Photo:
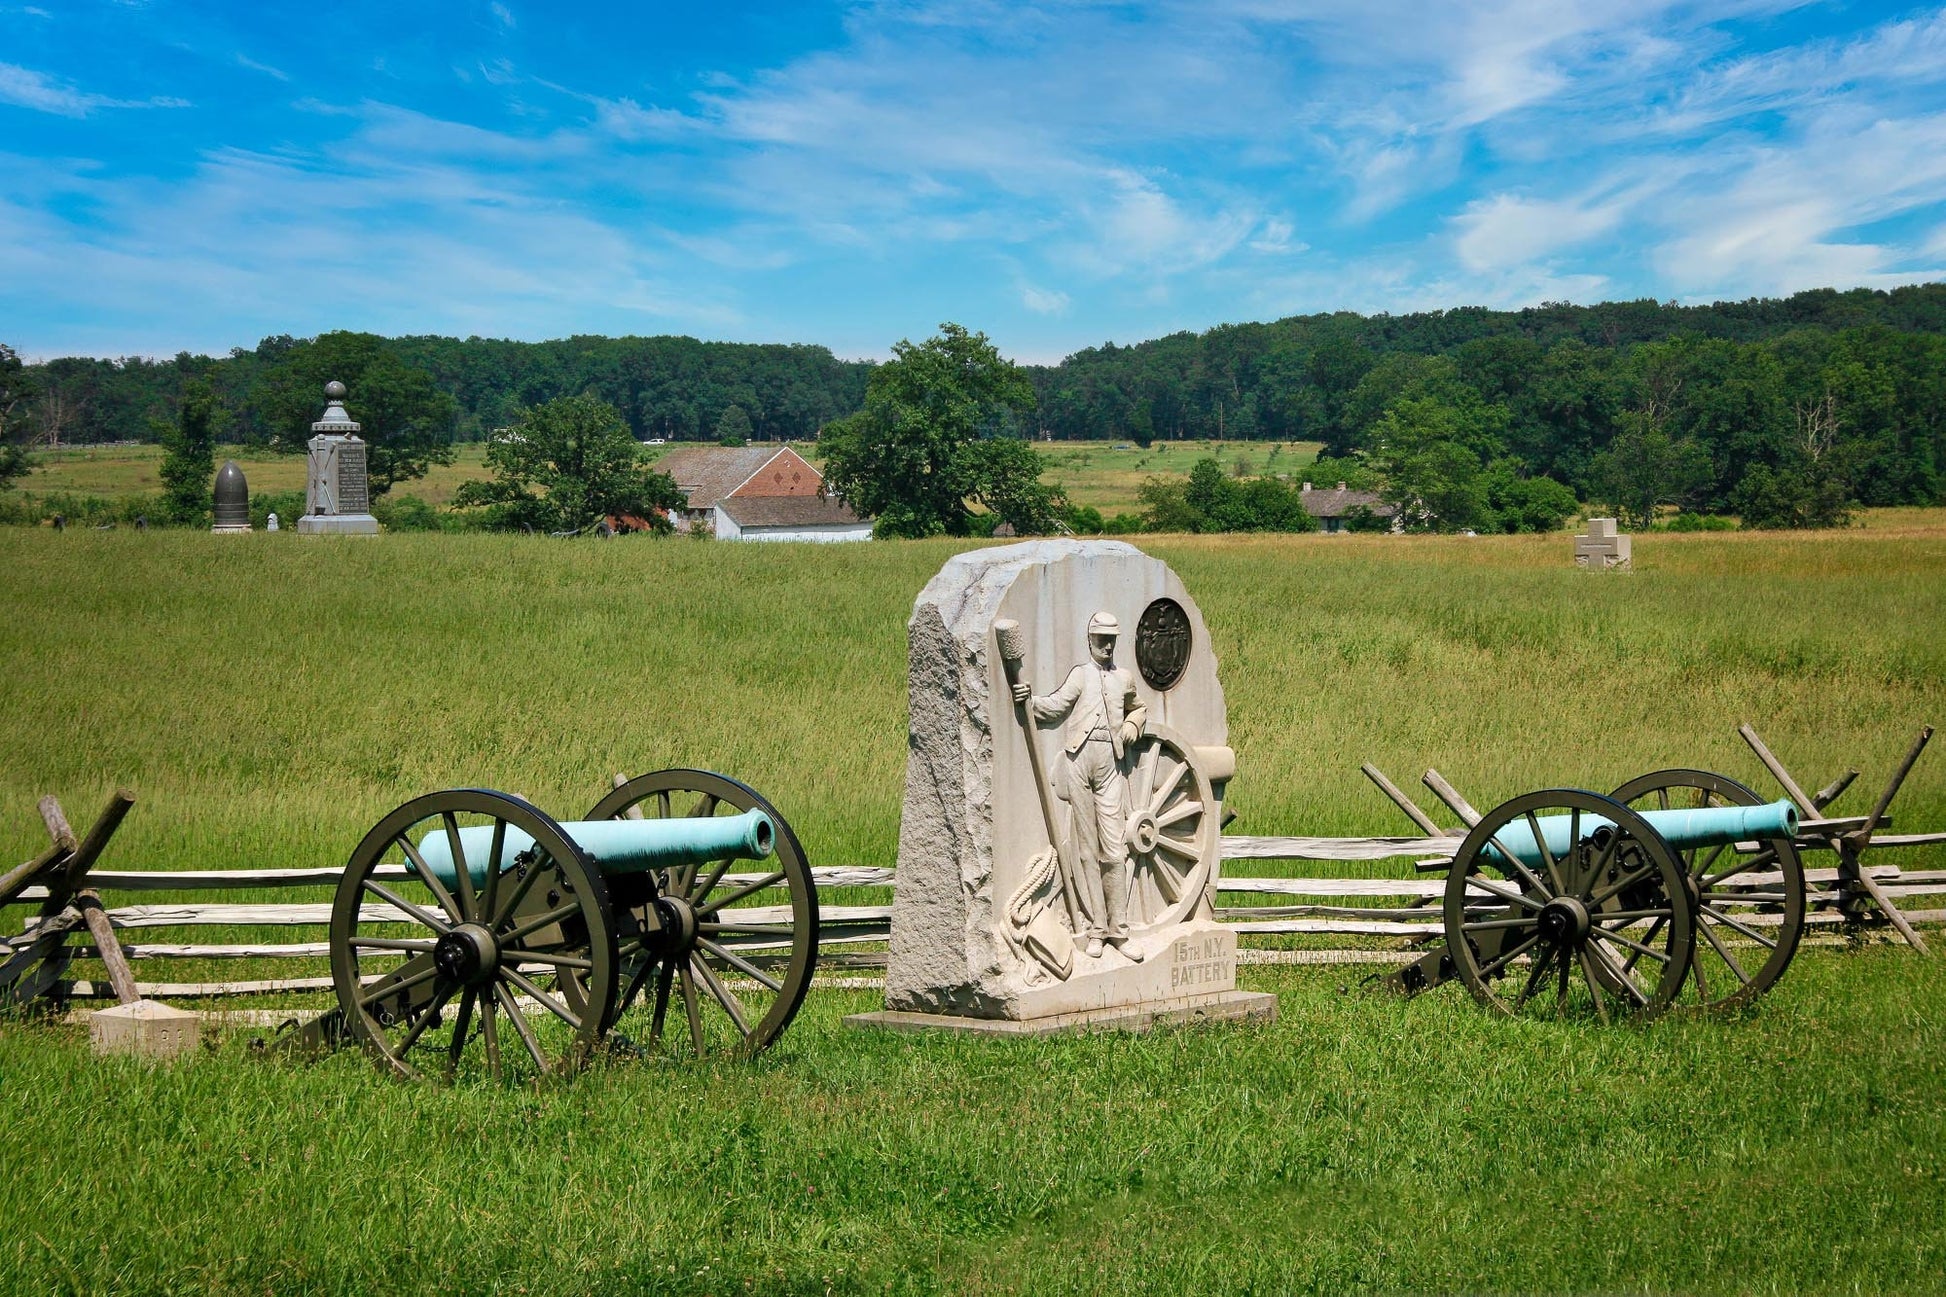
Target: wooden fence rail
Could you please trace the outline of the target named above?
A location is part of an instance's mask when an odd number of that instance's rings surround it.
[[[1419,942],[1442,932],[1438,903],[1446,885],[1444,878],[1275,877],[1222,873],[1216,886],[1221,899],[1256,903],[1218,904],[1216,916],[1243,936],[1380,937]],[[223,901],[124,904],[105,909],[110,926],[124,932],[211,927],[327,927],[331,908],[329,901]],[[1336,864],[1451,857],[1453,836],[1351,838],[1229,836],[1222,839],[1223,861],[1283,861]],[[188,871],[95,870],[88,875],[89,886],[101,892],[230,892],[334,887],[343,871],[335,867],[288,869],[224,868]],[[138,939],[122,947],[131,960],[280,959],[317,961],[330,953],[324,939],[283,942],[154,942]],[[890,903],[821,905],[822,945],[832,947],[879,944],[889,936]],[[309,975],[227,982],[150,982],[137,984],[144,996],[181,998],[324,990],[331,979]],[[1893,866],[1873,866],[1866,871],[1887,897],[1946,896],[1946,871],[1908,872]],[[824,866],[811,871],[823,891],[893,886],[895,870],[877,866]],[[1807,869],[1809,924],[1839,925],[1836,868]],[[1259,952],[1291,962],[1394,962],[1398,951],[1343,949]],[[1946,844],[1946,832],[1877,836],[1873,848]],[[883,952],[867,951],[836,961],[851,970],[883,962]],[[382,922],[405,917],[388,904],[363,906],[367,920]],[[1909,921],[1946,922],[1946,909],[1904,912]],[[75,982],[72,995],[110,995],[106,984]],[[377,870],[378,877],[406,878],[403,866]],[[40,900],[45,890],[31,887],[18,895],[20,901]],[[1401,900],[1398,906],[1360,905],[1361,899]],[[79,944],[76,957],[97,957],[96,947]],[[726,882],[755,881],[760,874],[730,875]],[[1819,850],[1825,843],[1807,839],[1801,846]],[[1753,885],[1778,876],[1751,875]]]

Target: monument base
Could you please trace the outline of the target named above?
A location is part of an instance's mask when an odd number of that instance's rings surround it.
[[[380,529],[377,520],[371,514],[344,514],[340,515],[306,515],[298,519],[296,531],[302,535],[377,535]]]
[[[242,525],[219,525],[211,527],[211,533],[219,535],[249,534],[252,529],[247,523]]]
[[[1275,994],[1233,990],[1155,1003],[1078,1011],[1031,1019],[979,1018],[947,1014],[885,1010],[845,1016],[846,1027],[912,1032],[941,1030],[980,1035],[1031,1037],[1090,1031],[1144,1032],[1155,1026],[1224,1021],[1274,1022],[1278,1013]]]

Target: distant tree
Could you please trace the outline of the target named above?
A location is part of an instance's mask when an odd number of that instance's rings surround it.
[[[1240,480],[1227,475],[1215,457],[1201,458],[1192,468],[1187,482],[1171,482],[1152,477],[1137,493],[1147,506],[1146,522],[1148,531],[1235,532],[1261,531],[1304,532],[1317,530],[1319,524],[1304,506],[1300,489],[1276,477],[1262,476]]]
[[[163,489],[162,511],[169,522],[193,527],[207,522],[213,509],[214,447],[217,414],[215,394],[207,378],[198,376],[185,379],[177,419],[173,425],[164,424],[155,429],[166,452],[159,471]]]
[[[1623,413],[1619,430],[1609,447],[1595,456],[1590,468],[1596,497],[1611,504],[1624,527],[1645,528],[1653,523],[1659,506],[1687,504],[1710,483],[1711,467],[1707,450],[1696,440],[1674,436],[1653,407]]]
[[[432,465],[453,462],[452,437],[458,408],[452,396],[438,387],[428,372],[407,366],[377,335],[334,331],[309,342],[272,348],[274,363],[256,387],[255,410],[273,448],[290,452],[303,451],[311,435],[310,427],[323,408],[323,384],[336,379],[348,387],[347,407],[367,445],[368,474],[371,493],[380,497],[398,482],[423,477]]]
[[[733,404],[726,407],[716,422],[715,431],[719,444],[728,447],[741,447],[747,444],[753,430],[750,418],[741,406]]]
[[[32,412],[39,387],[10,346],[0,342],[0,490],[11,488],[14,479],[26,473],[31,466],[26,447],[33,433]]]
[[[610,514],[628,514],[643,518],[657,532],[667,532],[671,525],[662,511],[681,508],[684,500],[672,477],[647,465],[635,438],[614,407],[593,396],[567,396],[524,410],[511,426],[490,441],[486,458],[493,480],[464,482],[453,496],[456,507],[486,507],[491,525],[509,529],[525,526],[551,531],[589,527]]]
[[[827,427],[821,435],[827,489],[862,515],[876,517],[878,536],[971,535],[976,527],[974,505],[983,506],[1023,535],[1051,530],[1059,494],[1038,481],[1044,462],[1029,444],[1006,434],[1035,406],[1036,396],[1029,381],[981,335],[949,321],[934,338],[918,345],[904,339],[894,347],[894,358],[872,372],[861,412]]]
[[[1384,480],[1383,497],[1394,506],[1405,529],[1417,531],[1452,531],[1489,528],[1492,518],[1479,446],[1493,442],[1490,411],[1505,411],[1500,407],[1457,408],[1430,398],[1407,398],[1396,401],[1372,429],[1370,463]]]

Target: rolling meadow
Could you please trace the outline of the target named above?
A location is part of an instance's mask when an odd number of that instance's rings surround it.
[[[251,1056],[248,1031],[218,1032],[202,1055],[170,1068],[91,1058],[82,1026],[0,1020],[0,1287],[11,1291],[1286,1292],[1391,1291],[1912,1292],[1946,1287],[1946,961],[1869,941],[1808,947],[1775,993],[1741,1016],[1634,1026],[1491,1020],[1456,987],[1403,1003],[1361,985],[1362,967],[1244,966],[1242,985],[1280,994],[1276,1024],[1020,1042],[853,1034],[838,1021],[879,1001],[856,985],[813,990],[795,1026],[760,1061],[617,1060],[542,1090],[398,1085],[350,1051],[309,1066]],[[410,795],[460,784],[516,790],[563,819],[585,811],[616,772],[695,764],[744,778],[786,812],[818,865],[894,863],[905,752],[904,622],[914,595],[956,546],[927,541],[826,547],[418,533],[322,544],[281,535],[0,528],[0,853],[18,862],[45,843],[34,800],[55,792],[78,823],[118,784],[140,798],[105,867],[337,866],[371,824]],[[1844,533],[1643,535],[1632,574],[1577,572],[1565,537],[1141,537],[1199,600],[1221,662],[1237,769],[1234,833],[1338,835],[1408,831],[1357,768],[1371,760],[1404,785],[1435,765],[1481,808],[1538,786],[1611,787],[1650,768],[1700,765],[1773,789],[1735,730],[1749,720],[1807,783],[1862,769],[1838,811],[1862,814],[1921,723],[1946,720],[1946,510],[1879,510]],[[1924,756],[1894,810],[1898,828],[1946,828],[1946,751]]]

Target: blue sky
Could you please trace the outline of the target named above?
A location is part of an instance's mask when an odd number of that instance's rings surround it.
[[[545,4],[519,0],[192,4],[153,0],[0,0],[0,338],[28,355],[220,353],[267,335],[344,328],[534,339],[597,332],[824,343],[845,356],[874,356],[949,319],[986,331],[1016,359],[1052,361],[1081,346],[1297,313],[1641,297],[1706,300],[1946,278],[1946,8],[1846,3],[1511,0],[1197,0],[1183,3]]]

